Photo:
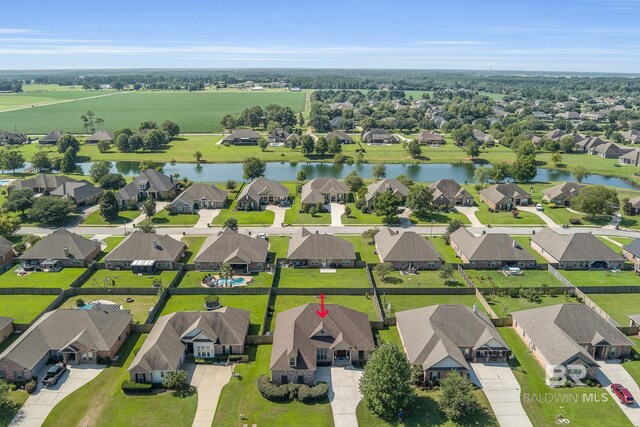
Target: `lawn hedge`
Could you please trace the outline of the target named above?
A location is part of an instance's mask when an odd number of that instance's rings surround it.
[[[151,393],[153,385],[149,383],[141,383],[130,380],[124,380],[121,387],[123,392],[129,394],[144,394]]]
[[[269,400],[281,402],[286,401],[290,401],[297,398],[300,402],[307,403],[325,399],[328,394],[328,385],[325,383],[319,383],[311,388],[305,384],[298,384],[292,383],[280,385],[273,384],[267,375],[261,375],[258,380],[258,388],[263,397]]]

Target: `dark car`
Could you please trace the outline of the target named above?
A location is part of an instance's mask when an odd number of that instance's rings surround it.
[[[45,376],[42,380],[42,384],[45,386],[50,385],[55,385],[62,376],[67,370],[66,365],[60,362],[50,368],[49,368]]]
[[[635,401],[628,389],[619,384],[611,384],[611,388],[613,392],[619,399],[621,403],[629,405],[634,403]]]

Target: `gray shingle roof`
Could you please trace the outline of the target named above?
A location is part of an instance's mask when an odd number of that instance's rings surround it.
[[[336,304],[328,304],[324,307],[329,312],[323,319],[315,313],[320,309],[320,304],[305,304],[292,309],[280,312],[277,316],[270,365],[270,370],[311,369],[316,369],[316,348],[333,348],[342,342],[354,349],[368,351],[375,350],[375,345],[368,317],[366,314]],[[290,357],[296,357],[296,368],[290,368],[289,362]],[[319,332],[324,330],[324,335]]]
[[[450,238],[469,261],[534,261],[536,258],[514,241],[511,237],[506,234],[498,233],[484,234],[479,236],[475,236],[465,228],[463,226],[451,234]]]
[[[413,365],[420,365],[426,370],[445,359],[449,357],[466,369],[467,363],[460,348],[469,348],[478,349],[485,346],[497,350],[508,350],[509,348],[489,319],[483,312],[474,313],[470,308],[463,305],[440,304],[396,313],[397,324],[409,361]]]
[[[239,195],[237,196],[237,200],[240,200],[244,198],[248,195],[252,200],[257,201],[260,199],[260,195],[272,194],[276,197],[283,198],[289,196],[289,189],[276,181],[270,180],[263,177],[259,177],[250,183],[245,185]]]
[[[590,308],[583,304],[560,304],[551,306],[513,312],[512,316],[514,320],[525,332],[528,338],[533,341],[537,349],[550,364],[563,364],[568,363],[578,358],[591,366],[598,366],[596,361],[586,351],[581,345],[594,343],[604,340],[614,347],[633,346],[632,342],[615,327],[600,316]]]
[[[146,191],[167,192],[175,188],[177,184],[172,177],[166,175],[153,169],[148,169],[144,171],[130,183],[118,191],[116,195],[118,199],[125,200],[135,199],[140,191],[140,185],[149,185]]]
[[[33,369],[44,356],[51,350],[58,350],[76,344],[81,344],[96,351],[108,351],[118,342],[118,338],[133,320],[129,312],[121,310],[106,313],[102,311],[73,309],[62,309],[52,311],[45,314],[38,320],[0,355],[0,360],[8,359],[28,370]]]
[[[244,129],[240,129],[228,135],[223,138],[223,142],[226,141],[233,141],[237,139],[258,139],[262,136],[260,133],[252,130]]]
[[[101,141],[113,141],[114,135],[112,132],[101,129],[100,129],[88,137],[87,136],[86,142],[89,143],[95,143]]]
[[[348,193],[348,187],[343,182],[331,177],[320,177],[312,180],[303,185],[301,191],[301,203],[306,203],[310,204],[321,203],[325,202],[324,194],[336,195],[339,194],[344,194]]]
[[[625,250],[638,257],[640,257],[640,239],[637,238],[628,244],[623,246],[623,250]]]
[[[250,311],[228,307],[223,307],[212,311],[193,311],[177,312],[160,317],[129,367],[129,371],[134,369],[150,373],[154,370],[161,370],[174,371],[179,369],[185,349],[185,341],[196,339],[202,340],[207,339],[216,344],[234,346],[244,345],[245,340],[249,327]]]
[[[622,261],[622,257],[590,233],[577,233],[562,235],[549,228],[545,228],[531,237],[531,240],[540,246],[546,252],[559,262],[586,261]]]
[[[49,143],[57,143],[57,141],[63,134],[63,132],[59,130],[55,130],[50,132],[44,136],[39,139],[40,142]]]
[[[470,192],[469,192],[453,179],[439,179],[439,180],[429,185],[429,187],[433,192],[433,197],[434,201],[442,195],[453,204],[454,204],[456,198],[473,198]]]
[[[335,259],[340,260],[344,259],[355,260],[356,258],[353,244],[350,242],[329,234],[314,234],[303,227],[294,232],[291,237],[288,248],[287,259],[296,260],[323,259]]]
[[[218,263],[238,263],[241,261],[248,264],[255,262],[265,262],[268,255],[269,242],[262,238],[241,234],[226,227],[216,235],[209,238],[210,242],[203,245],[204,247],[196,257],[194,263],[205,263],[209,262]]]
[[[368,190],[365,198],[367,201],[373,199],[376,195],[381,193],[385,191],[390,191],[395,194],[402,198],[406,198],[410,190],[402,183],[395,179],[382,179],[384,180],[377,181],[371,184],[367,188]]]
[[[386,226],[375,235],[375,244],[382,262],[390,262],[431,261],[435,262],[440,261],[440,256],[432,243],[424,237],[412,231],[404,231],[402,232],[394,231]]]
[[[587,185],[574,182],[566,182],[546,189],[542,191],[543,195],[548,198],[552,200],[556,199],[561,196],[565,199],[571,198],[578,194],[579,191],[583,189]]]
[[[172,205],[179,201],[193,207],[194,202],[198,200],[204,200],[223,203],[227,200],[228,194],[227,192],[212,185],[201,183],[194,183],[177,197],[171,204]]]
[[[337,131],[330,132],[325,135],[326,142],[330,142],[333,138],[337,138],[339,140],[344,141],[342,140],[350,141],[350,142],[354,139],[348,134],[344,132],[336,130]]]
[[[418,136],[417,141],[423,143],[436,141],[434,142],[443,142],[445,139],[442,135],[428,131],[424,131]]]
[[[23,189],[46,188],[55,189],[65,183],[70,182],[78,182],[73,179],[63,175],[59,175],[47,174],[42,173],[30,178],[23,180],[17,181],[13,186],[18,189]]]
[[[12,132],[0,130],[0,145],[7,144],[20,144],[26,141],[28,137],[24,133],[20,132]]]
[[[21,260],[38,259],[42,260],[47,259],[77,259],[90,260],[93,253],[100,247],[100,243],[85,238],[64,228],[59,228],[51,234],[46,236],[25,253],[17,258]],[[65,256],[65,248],[68,248],[69,256]]]
[[[54,196],[73,198],[77,203],[80,203],[95,196],[99,196],[105,191],[101,188],[99,188],[85,180],[77,182],[66,182],[51,192],[50,194]]]
[[[106,261],[126,261],[143,260],[166,261],[178,261],[181,255],[187,246],[185,243],[178,241],[167,235],[161,235],[153,233],[144,233],[140,231],[136,231],[130,235],[108,254],[104,259]],[[154,247],[154,241],[157,243]]]
[[[14,319],[9,317],[1,316],[0,317],[0,330],[2,330],[10,324],[13,323]]]
[[[0,237],[0,256],[1,256],[8,252],[13,250],[13,243],[5,238],[1,236]]]
[[[530,198],[531,196],[523,189],[519,186],[513,183],[503,183],[501,184],[497,184],[480,191],[480,194],[485,197],[492,202],[496,204],[500,203],[503,199],[524,198]]]

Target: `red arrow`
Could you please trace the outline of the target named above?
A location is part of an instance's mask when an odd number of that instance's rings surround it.
[[[330,312],[327,310],[325,310],[324,303],[324,295],[322,292],[320,295],[321,305],[321,306],[320,310],[316,310],[316,313],[322,318],[323,318]]]

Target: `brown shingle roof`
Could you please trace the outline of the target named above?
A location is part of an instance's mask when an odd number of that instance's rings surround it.
[[[59,228],[51,234],[46,236],[30,249],[19,257],[17,258],[21,260],[37,259],[35,260],[54,259],[82,259],[87,261],[91,259],[92,254],[100,247],[100,243],[85,238],[64,228]],[[68,249],[69,256],[65,256],[65,248]]]
[[[590,233],[577,233],[561,235],[549,228],[545,228],[531,237],[531,240],[537,244],[546,252],[559,262],[586,261],[622,261],[622,257],[616,253],[600,240]]]
[[[392,262],[396,261],[400,262],[421,261],[440,261],[440,256],[432,243],[424,237],[412,231],[404,231],[402,232],[394,231],[386,226],[375,235],[375,242],[380,258],[384,262]]]
[[[325,259],[332,259],[343,260],[341,259],[355,260],[356,258],[353,244],[350,242],[329,234],[314,234],[303,227],[294,232],[289,243],[287,259],[294,260]]]
[[[475,236],[465,228],[461,227],[450,235],[451,243],[454,243],[469,261],[532,261],[536,259],[529,252],[514,241],[511,237],[506,234],[498,233],[484,234],[479,236]]]
[[[231,260],[241,260],[248,264],[255,262],[265,262],[268,255],[269,242],[260,237],[253,237],[241,234],[226,227],[216,235],[211,238],[211,242],[197,255],[194,261],[196,263],[205,263],[209,262],[220,263],[231,263]]]
[[[144,233],[139,230],[130,235],[107,255],[104,259],[106,261],[125,261],[143,260],[166,261],[178,261],[181,255],[187,246],[185,243],[178,241],[167,235],[161,235],[153,233]]]

